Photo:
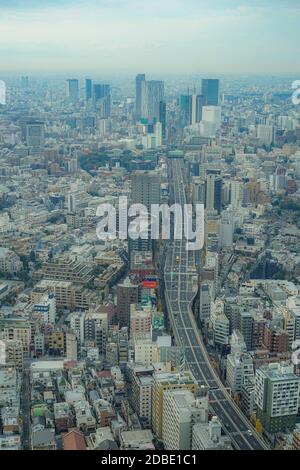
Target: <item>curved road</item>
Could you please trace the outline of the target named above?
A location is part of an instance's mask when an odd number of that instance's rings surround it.
[[[263,440],[256,432],[242,412],[232,400],[229,394],[212,366],[192,311],[192,302],[198,290],[198,276],[195,263],[195,252],[185,250],[186,240],[175,240],[171,242],[168,251],[164,271],[165,297],[168,313],[176,344],[185,348],[187,365],[200,385],[204,385],[210,389],[210,406],[214,414],[219,417],[224,431],[230,438],[235,450],[268,450],[267,446]],[[187,202],[184,181],[183,159],[169,159],[168,164],[170,172],[170,187],[173,191],[173,202],[183,205]]]

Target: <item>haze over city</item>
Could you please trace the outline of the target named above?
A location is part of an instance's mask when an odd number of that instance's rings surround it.
[[[74,72],[133,73],[140,69],[152,73],[230,73],[275,74],[300,72],[297,47],[300,15],[300,6],[298,0],[232,0],[228,1],[218,0],[211,2],[200,0],[153,0],[147,3],[136,0],[74,0],[50,1],[24,0],[8,1],[0,0],[0,42],[1,70],[10,72],[26,70],[30,72],[70,73]]]

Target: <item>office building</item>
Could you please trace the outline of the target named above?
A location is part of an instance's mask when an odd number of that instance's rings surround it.
[[[42,122],[36,121],[26,122],[26,146],[36,148],[40,148],[44,147],[45,140],[44,133],[44,123]]]
[[[76,198],[75,194],[68,194],[67,197],[67,209],[69,214],[74,214],[76,211]]]
[[[166,450],[190,450],[192,447],[192,434],[193,426],[197,423],[206,423],[208,420],[208,396],[197,399],[190,390],[165,390],[163,396],[163,414],[162,437],[164,444]]]
[[[167,121],[166,112],[166,104],[164,101],[160,101],[159,106],[159,121],[161,124],[162,143],[163,144],[167,143],[166,142],[167,134],[167,128],[166,119]]]
[[[164,81],[157,81],[153,80],[151,81],[142,81],[142,118],[147,120],[149,124],[150,123],[154,123],[159,121],[160,113],[160,102],[164,101]]]
[[[205,104],[205,99],[203,95],[199,95],[195,94],[189,95],[191,94],[185,95],[181,95],[179,101],[180,110],[182,115],[183,121],[184,126],[194,126],[202,120],[202,109]]]
[[[152,428],[157,438],[161,439],[163,430],[163,412],[164,392],[167,390],[172,390],[181,389],[190,390],[195,395],[198,388],[197,382],[190,371],[186,371],[182,372],[156,372],[153,376],[152,401]]]
[[[202,82],[202,96],[203,94],[205,100],[205,104],[208,106],[218,106],[219,102],[219,80],[217,79],[203,79]]]
[[[272,126],[261,124],[257,126],[257,137],[261,145],[265,145],[267,146],[271,145],[274,141],[274,127]]]
[[[299,376],[295,375],[293,370],[293,366],[286,363],[275,363],[261,366],[256,372],[255,379],[255,393],[257,409],[257,416],[265,430],[270,433],[274,433],[283,432],[294,427],[298,410],[300,380]]]
[[[143,82],[145,82],[146,76],[145,78],[145,74],[138,74],[136,77],[136,101],[135,106],[136,118],[139,119],[142,117],[142,94]]]
[[[67,90],[66,95],[67,93],[67,98],[71,101],[77,101],[79,98],[79,83],[78,79],[68,79],[67,82]]]
[[[90,79],[86,79],[85,82],[85,95],[86,101],[88,101],[92,99],[92,80]]]
[[[109,84],[94,84],[93,87],[93,98],[95,106],[100,110],[100,118],[102,119],[106,119],[110,117],[111,113],[111,88]]]
[[[130,326],[130,314],[131,304],[138,304],[140,299],[140,288],[139,284],[135,284],[131,282],[129,278],[126,278],[123,282],[117,285],[117,308],[119,323],[121,326],[128,327]]]
[[[226,373],[226,377],[227,383],[230,388],[232,392],[237,394],[241,393],[243,385],[249,383],[254,377],[254,373],[253,360],[249,353],[242,353],[238,354],[236,353],[234,354],[229,354],[227,357]]]
[[[205,207],[208,211],[215,210],[220,214],[222,206],[222,178],[220,174],[220,170],[215,170],[207,170],[205,185],[206,183],[206,188]]]
[[[149,215],[151,212],[151,204],[160,204],[160,175],[154,171],[137,171],[132,174],[131,185],[131,204],[141,204],[146,206]],[[129,238],[129,248],[130,260],[132,251],[154,251],[154,242],[151,238],[150,230],[152,224],[148,224],[148,238],[139,238],[135,239]]]
[[[147,367],[133,363],[128,365],[127,372],[128,370],[128,378],[130,375],[131,385],[130,401],[133,408],[139,417],[144,427],[151,427],[151,405],[152,387],[153,379],[152,377],[154,370],[153,366]]]

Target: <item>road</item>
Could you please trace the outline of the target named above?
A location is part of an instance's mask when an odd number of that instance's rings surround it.
[[[166,258],[164,270],[165,299],[169,318],[176,344],[186,348],[186,362],[199,384],[208,387],[210,391],[210,406],[214,414],[220,418],[224,432],[230,437],[233,447],[237,450],[268,450],[267,445],[254,429],[248,420],[234,402],[212,366],[192,311],[192,303],[198,291],[198,276],[196,268],[194,251],[186,251],[186,239],[174,240],[170,243]],[[172,196],[172,202],[183,205],[187,202],[184,179],[183,159],[169,159],[168,165],[170,172],[170,188]]]

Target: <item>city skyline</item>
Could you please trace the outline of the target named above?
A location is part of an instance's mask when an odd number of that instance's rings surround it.
[[[16,0],[12,2],[0,1],[2,13],[0,19],[0,48],[3,72],[47,72],[70,73],[79,72],[92,73],[101,71],[105,73],[134,73],[139,70],[155,73],[233,73],[280,74],[284,69],[286,73],[296,74],[300,72],[300,67],[295,58],[297,54],[297,39],[300,8],[296,1],[248,1],[244,0],[217,1],[211,6],[206,6],[207,2],[191,0],[187,2],[164,0],[141,6],[136,0],[108,0],[83,2],[79,0],[69,0],[44,2]]]

